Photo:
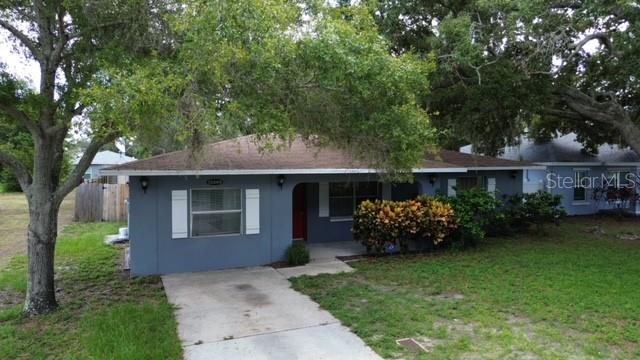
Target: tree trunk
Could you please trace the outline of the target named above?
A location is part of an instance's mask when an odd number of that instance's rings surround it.
[[[57,231],[58,213],[63,196],[56,196],[56,189],[59,183],[59,178],[62,161],[62,146],[66,132],[64,129],[45,137],[35,139],[34,173],[32,185],[26,191],[29,205],[30,221],[28,228],[28,280],[24,311],[30,315],[36,315],[45,314],[53,311],[58,307],[55,296],[54,273],[54,260]]]
[[[54,261],[55,245],[57,237],[57,222],[59,206],[52,199],[51,195],[44,192],[40,194],[30,194],[29,204],[30,212],[30,222],[28,228],[28,276],[27,291],[24,310],[28,315],[35,315],[44,314],[54,311],[57,307],[54,282]]]

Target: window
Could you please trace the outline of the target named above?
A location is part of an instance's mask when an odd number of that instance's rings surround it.
[[[373,200],[381,198],[381,187],[379,182],[352,182],[348,183],[329,183],[329,215],[333,218],[351,218],[356,208],[365,200]]]
[[[482,188],[483,186],[483,177],[458,177],[456,183],[456,190],[460,192],[467,190],[470,190],[476,188]]]
[[[241,193],[240,189],[208,189],[204,190],[191,190],[191,221],[192,225],[191,232],[193,237],[202,236],[237,234],[241,234],[242,218]]]
[[[633,184],[629,181],[632,179],[629,170],[623,169],[617,169],[615,170],[609,170],[607,174],[606,181],[606,185],[608,189],[618,189],[628,187]]]
[[[587,196],[586,185],[588,173],[587,170],[574,170],[574,178],[573,201],[587,201]]]

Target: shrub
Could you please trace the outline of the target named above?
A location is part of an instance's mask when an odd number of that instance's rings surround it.
[[[295,242],[287,249],[286,254],[288,264],[292,266],[298,266],[307,264],[310,260],[309,252],[304,243],[299,242]]]
[[[513,228],[520,229],[527,229],[532,225],[536,226],[537,231],[542,231],[545,224],[552,223],[559,224],[560,219],[566,215],[565,210],[560,206],[562,197],[559,195],[553,195],[547,192],[537,191],[539,192],[528,194],[511,196],[507,198],[505,209],[505,214],[507,221]]]
[[[502,202],[496,199],[489,193],[481,189],[472,189],[458,192],[456,197],[439,198],[441,201],[449,203],[453,208],[458,227],[453,240],[454,246],[459,246],[464,247],[475,244],[476,242],[485,238],[487,232],[495,232],[495,228],[502,226],[504,217],[501,211]],[[424,196],[418,199],[425,198]]]
[[[354,221],[352,231],[356,240],[361,242],[367,248],[367,252],[384,253],[391,247],[399,247],[402,252],[408,251],[411,243],[418,248],[436,246],[444,242],[456,227],[451,206],[435,199],[424,200],[424,201],[411,200],[405,201],[366,201],[362,202],[354,215]]]

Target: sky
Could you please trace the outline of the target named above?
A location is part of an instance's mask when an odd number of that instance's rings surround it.
[[[9,72],[17,76],[19,79],[27,81],[35,88],[39,88],[39,82],[40,78],[38,66],[36,62],[28,59],[16,49],[9,38],[9,33],[3,29],[0,29],[0,63],[6,64],[8,72]]]

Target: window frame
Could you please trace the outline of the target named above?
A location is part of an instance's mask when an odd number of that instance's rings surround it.
[[[486,190],[487,181],[487,177],[482,175],[478,175],[474,176],[459,176],[455,178],[456,180],[456,192],[461,192],[476,189],[482,189]],[[462,179],[473,179],[477,180],[475,186],[465,189],[460,188],[460,184]]]
[[[578,186],[581,179],[585,178],[589,178],[589,176],[591,169],[587,168],[573,168],[573,177],[575,182],[572,191],[572,205],[585,205],[591,203],[588,199],[588,188],[584,186]],[[584,199],[576,199],[575,197],[576,193],[575,192],[577,188],[583,189],[584,193]],[[580,172],[584,174],[579,180],[576,175],[576,174]]]
[[[244,225],[245,221],[244,216],[244,200],[243,189],[239,187],[223,187],[219,188],[193,188],[189,190],[188,206],[189,212],[189,238],[208,238],[213,237],[236,236],[240,236],[244,234]],[[235,233],[221,234],[193,235],[193,219],[194,215],[209,214],[224,214],[226,213],[240,213],[240,221],[239,232]],[[240,194],[240,210],[215,210],[197,211],[193,211],[193,196],[192,194],[194,190],[197,191],[203,191],[237,190]]]
[[[615,174],[616,180],[614,185],[612,185],[613,188],[618,189],[622,188],[621,187],[621,179],[620,175],[625,174],[632,174],[633,170],[629,168],[608,168],[607,170],[606,168],[607,176],[607,181],[612,177],[609,175]],[[629,183],[626,178],[626,175],[624,181],[626,182],[625,187],[628,187]],[[607,190],[611,187],[607,183]]]
[[[353,220],[353,212],[354,214],[357,208],[356,204],[359,198],[363,198],[363,196],[358,196],[356,192],[358,183],[376,183],[376,199],[382,199],[382,183],[378,181],[335,181],[333,182],[329,182],[328,191],[328,211],[330,222],[351,221]],[[335,196],[332,197],[331,192],[331,184],[350,184],[351,190],[352,214],[350,215],[340,216],[332,215],[331,202],[331,198],[348,198],[345,195]]]

